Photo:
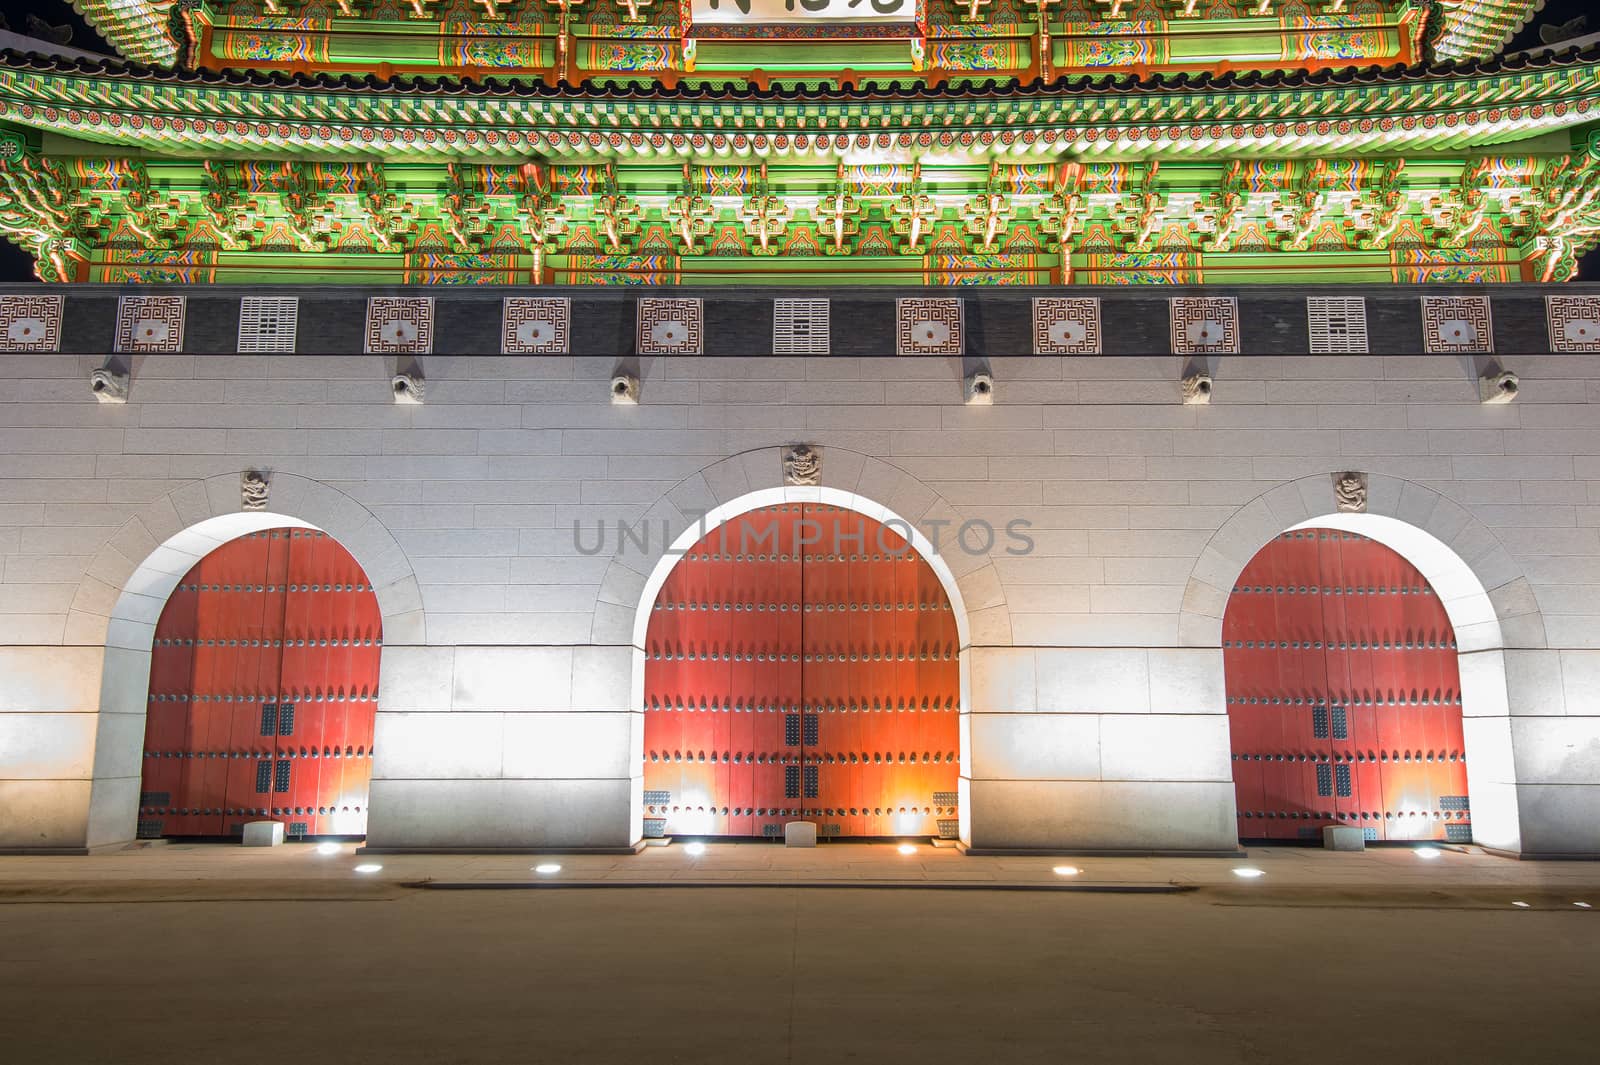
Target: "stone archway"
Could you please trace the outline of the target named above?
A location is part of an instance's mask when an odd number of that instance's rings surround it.
[[[951,603],[958,629],[961,697],[959,838],[970,842],[970,764],[968,717],[971,655],[975,647],[1010,645],[1011,624],[998,574],[988,555],[938,549],[922,530],[931,527],[957,529],[963,521],[957,512],[919,481],[890,464],[839,449],[825,448],[819,485],[785,485],[780,447],[745,452],[714,464],[670,490],[632,527],[639,535],[614,554],[604,579],[594,626],[594,642],[630,646],[633,664],[629,706],[634,710],[631,749],[635,772],[630,820],[634,840],[641,836],[644,816],[642,772],[645,641],[651,607],[679,554],[724,521],[753,510],[786,502],[815,502],[840,507],[901,530],[910,528],[912,545],[934,570]]]
[[[1545,647],[1544,626],[1531,590],[1518,565],[1499,541],[1464,509],[1425,486],[1379,474],[1368,475],[1365,511],[1340,510],[1331,474],[1309,476],[1275,488],[1240,508],[1215,534],[1200,555],[1186,588],[1180,622],[1180,642],[1187,647],[1221,647],[1223,614],[1239,574],[1262,547],[1283,531],[1316,527],[1350,530],[1390,547],[1415,566],[1437,593],[1454,629],[1458,645],[1474,839],[1486,847],[1515,853],[1523,850],[1512,734],[1506,651]]]
[[[319,529],[338,541],[361,565],[375,591],[383,621],[385,645],[426,643],[420,591],[408,560],[388,530],[355,500],[320,482],[288,474],[272,474],[267,510],[242,510],[240,473],[189,484],[141,509],[98,553],[74,600],[68,630],[104,643],[104,656],[86,839],[89,849],[127,842],[135,836],[145,712],[155,626],[167,599],[182,577],[211,550],[241,535],[276,527]]]

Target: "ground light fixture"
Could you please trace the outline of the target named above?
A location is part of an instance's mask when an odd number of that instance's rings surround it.
[[[1234,876],[1244,879],[1254,879],[1262,877],[1265,875],[1264,871],[1253,867],[1236,867],[1231,870]]]
[[[552,875],[560,872],[562,868],[561,864],[553,863],[541,863],[533,867],[533,871],[542,875]]]
[[[1053,867],[1053,872],[1059,876],[1078,876],[1081,870],[1078,867],[1069,865],[1061,865]]]
[[[692,842],[685,845],[685,850],[688,855],[695,857],[703,855],[706,850],[705,844],[698,842]]]
[[[1590,903],[1582,901],[1576,901],[1572,904],[1576,907],[1584,909],[1590,909],[1592,908]]]
[[[917,853],[917,847],[909,843],[902,843],[897,848],[899,853],[903,855],[913,855]]]
[[[384,868],[381,864],[371,863],[366,863],[355,866],[354,871],[359,874],[372,874],[380,871]]]
[[[1413,849],[1415,854],[1419,859],[1431,860],[1439,858],[1442,853],[1438,848],[1425,846]]]
[[[331,856],[339,854],[342,849],[339,844],[331,842],[324,842],[318,844],[316,848],[316,853],[325,856]]]
[[[1513,907],[1525,909],[1530,908],[1530,904],[1525,901],[1517,900],[1510,903]]]

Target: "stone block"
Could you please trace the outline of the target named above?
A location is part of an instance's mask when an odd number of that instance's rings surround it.
[[[1586,717],[1567,716],[1534,718],[1514,717],[1510,722],[1516,771],[1515,779],[1520,784],[1540,784],[1600,787],[1600,716]]]
[[[785,846],[792,848],[814,848],[817,844],[817,834],[815,822],[785,822]]]
[[[284,823],[277,821],[256,821],[245,823],[243,827],[242,845],[248,847],[274,847],[284,844]]]
[[[1531,855],[1600,855],[1600,785],[1518,784],[1517,801],[1520,814],[1521,853]],[[1474,795],[1475,821],[1477,799]]]
[[[137,713],[117,713],[103,712],[97,715],[88,715],[94,719],[93,763],[93,775],[95,779],[139,777],[143,769],[146,717],[142,709]]]
[[[606,712],[505,713],[501,775],[507,778],[550,779],[611,779],[629,776],[640,768],[637,757],[633,754],[632,733],[634,719],[639,716],[622,709]]]
[[[1149,708],[1151,713],[1200,714],[1226,714],[1223,656],[1221,650],[1176,648],[1153,648],[1148,652],[1150,685]]]
[[[499,777],[502,772],[502,751],[505,744],[504,714],[496,712],[391,712],[380,708],[375,721],[373,778],[378,779],[458,779]]]
[[[1036,652],[1038,710],[1053,712],[1088,712],[1145,713],[1149,711],[1149,686],[1148,657],[1144,649],[1088,648],[1042,648]]]
[[[442,711],[451,709],[456,649],[452,647],[386,646],[380,658],[380,685],[382,709],[386,711]]]
[[[96,715],[91,713],[13,713],[0,713],[0,757],[3,761],[0,777],[16,780],[77,780],[89,778],[94,764]]]
[[[971,845],[977,848],[1063,850],[1229,851],[1237,849],[1234,795],[1232,782],[973,781],[970,798],[964,795],[964,811],[971,809]]]
[[[581,646],[572,649],[573,665],[571,709],[581,711],[586,710],[609,711],[629,708],[629,687],[634,649],[631,645]]]
[[[0,849],[44,850],[81,848],[85,846],[91,785],[89,780],[0,780]]]
[[[1226,715],[1105,715],[1101,721],[1101,776],[1108,781],[1231,781],[1231,748]]]
[[[92,712],[99,705],[102,649],[93,647],[11,646],[0,648],[0,715],[12,712]]]
[[[92,784],[88,817],[86,845],[93,848],[130,842],[135,839],[141,783],[140,777],[136,775],[125,777],[97,777]]]
[[[1036,710],[1035,669],[1035,651],[1030,648],[992,648],[979,646],[971,650],[971,699],[964,704],[973,711],[1022,712]]]
[[[971,736],[968,762],[964,769],[974,779],[1051,780],[1093,780],[1101,778],[1100,714],[979,713],[965,715]]]
[[[375,848],[466,849],[499,848],[549,849],[629,846],[639,829],[631,815],[633,782],[626,778],[614,780],[553,781],[525,780],[373,780],[368,842]]]
[[[566,710],[571,703],[573,653],[568,647],[478,647],[460,647],[456,650],[452,708],[459,710]]]
[[[1324,849],[1335,851],[1365,851],[1365,842],[1363,831],[1359,826],[1339,825],[1323,826],[1322,835]]]

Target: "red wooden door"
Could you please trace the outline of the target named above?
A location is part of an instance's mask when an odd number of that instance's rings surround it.
[[[1454,633],[1443,607],[1419,571],[1386,546],[1352,533],[1312,528],[1283,534],[1259,552],[1239,576],[1225,614],[1223,643],[1239,833],[1242,839],[1316,839],[1325,824],[1359,825],[1370,840],[1471,840],[1458,668]]]
[[[954,614],[934,572],[895,531],[852,511],[815,504],[787,504],[748,513],[713,530],[677,563],[654,602],[646,639],[644,774],[646,835],[777,836],[786,820],[813,821],[825,836],[955,835],[957,830],[959,671]]]
[[[382,621],[375,595],[352,556],[324,533],[305,529],[275,529],[243,536],[212,551],[181,580],[158,621],[152,655],[139,820],[140,836],[236,836],[246,820],[280,820],[291,837],[365,834]]]

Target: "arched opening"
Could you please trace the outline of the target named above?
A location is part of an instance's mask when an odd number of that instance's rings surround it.
[[[934,836],[953,839],[960,835],[962,616],[945,572],[911,525],[879,509],[871,515],[814,489],[803,493],[764,492],[710,516],[651,577],[644,601],[650,604],[639,643],[643,650],[643,829],[645,837],[678,835],[781,837],[786,821],[810,821],[823,837]]]
[[[213,548],[176,580],[156,621],[150,657],[137,828],[139,837],[237,837],[248,821],[280,820],[288,838],[365,835],[383,623],[376,593],[361,567],[344,547],[320,529],[281,525],[246,532]]]
[[[1224,667],[1240,840],[1320,840],[1324,825],[1358,826],[1368,840],[1432,840],[1468,842],[1472,837],[1457,635],[1448,604],[1419,569],[1391,546],[1334,523],[1310,522],[1277,536],[1255,554],[1236,579],[1223,619]]]

